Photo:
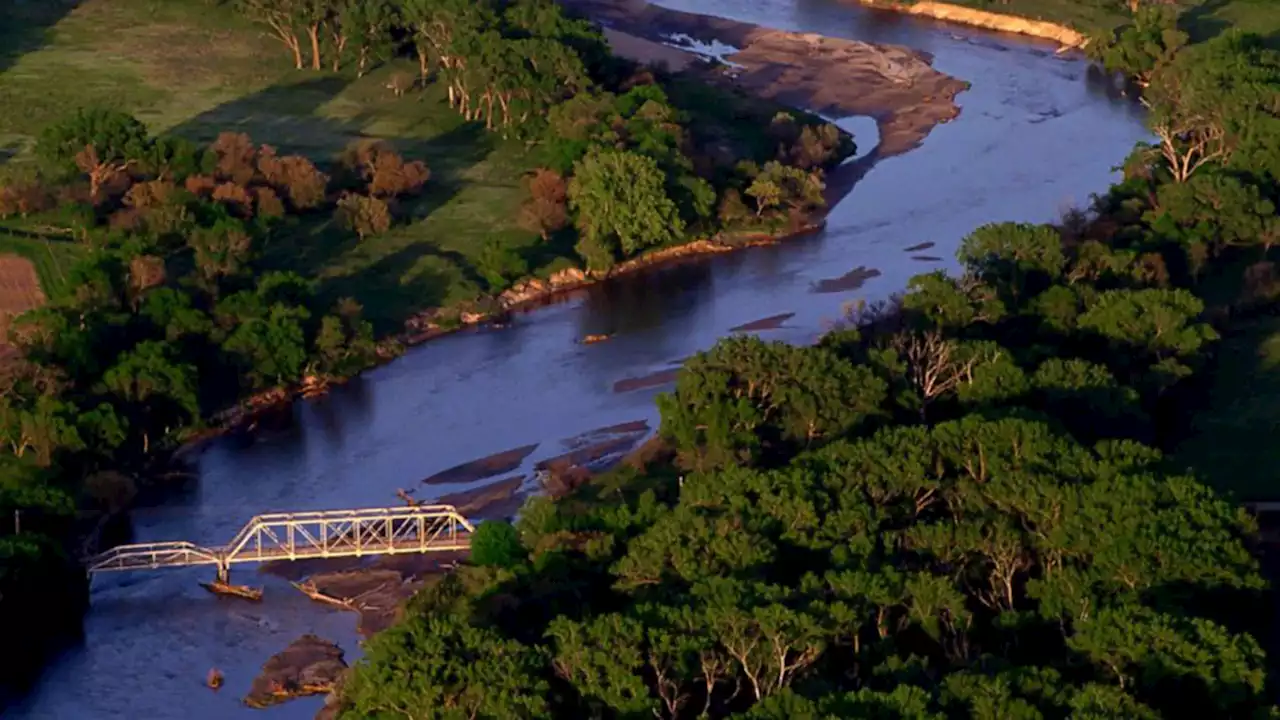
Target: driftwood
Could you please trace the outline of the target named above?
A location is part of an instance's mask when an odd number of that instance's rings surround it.
[[[261,600],[263,596],[263,589],[239,585],[234,585],[217,581],[211,582],[201,582],[200,585],[210,592],[215,594],[240,598],[256,602]]]
[[[365,602],[366,598],[385,589],[389,583],[384,583],[350,598],[344,598],[331,595],[319,590],[313,582],[309,581],[291,583],[295,588],[312,599],[321,602],[346,610],[357,612],[361,612],[371,607]]]
[[[588,334],[581,340],[582,344],[593,344],[606,341],[610,339],[612,335],[604,334]]]
[[[398,497],[408,505],[412,507],[423,505],[425,501],[421,500],[417,500],[411,497],[411,491],[407,491],[404,489],[397,489],[396,494]]]

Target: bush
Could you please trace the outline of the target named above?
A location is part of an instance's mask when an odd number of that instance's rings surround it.
[[[419,193],[430,178],[430,172],[425,163],[418,161],[406,161],[387,143],[378,141],[353,144],[343,154],[342,165],[351,173],[367,184],[368,193],[373,197],[388,198]]]
[[[38,181],[11,186],[0,186],[0,218],[6,218],[15,215],[25,216],[50,209],[54,206],[54,198]]]
[[[471,547],[471,562],[478,566],[487,566],[510,568],[522,563],[528,556],[520,540],[519,533],[511,523],[498,520],[480,522],[472,536]]]
[[[526,180],[529,197],[521,208],[520,222],[522,226],[531,231],[536,232],[545,240],[550,234],[564,227],[568,223],[567,200],[567,185],[561,174],[549,169],[539,168]]]
[[[489,292],[498,293],[508,288],[512,282],[528,273],[527,263],[519,255],[495,240],[489,240],[481,249],[475,264],[476,272],[486,281]]]
[[[329,177],[323,173],[307,158],[295,155],[285,156],[278,156],[273,148],[265,146],[259,152],[257,167],[265,182],[283,196],[296,211],[303,211],[316,208],[323,204],[326,197]]]
[[[338,200],[336,216],[340,224],[347,229],[356,232],[360,239],[385,232],[390,229],[392,220],[389,206],[383,200],[352,193],[346,193]]]

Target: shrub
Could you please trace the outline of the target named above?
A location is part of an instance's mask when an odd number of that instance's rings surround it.
[[[213,191],[211,196],[212,200],[226,205],[233,214],[242,218],[249,218],[253,216],[253,200],[248,189],[243,186],[233,182],[225,182],[218,185]]]
[[[250,189],[254,195],[256,213],[259,217],[268,218],[280,218],[286,214],[286,209],[282,200],[274,190],[268,187],[259,186]]]
[[[285,198],[295,210],[302,211],[318,207],[325,202],[329,177],[323,173],[307,158],[295,155],[285,156],[278,156],[273,148],[264,145],[259,152],[257,167],[265,182]]]
[[[0,186],[0,218],[6,218],[15,215],[25,216],[29,214],[50,209],[54,206],[54,198],[39,182],[30,182],[11,186]]]
[[[368,193],[373,197],[390,198],[419,193],[430,178],[430,172],[425,163],[418,161],[405,161],[388,143],[378,141],[352,144],[344,153],[343,164],[347,169],[367,184]]]
[[[516,528],[509,522],[497,520],[489,520],[480,523],[472,536],[471,545],[471,560],[474,565],[510,568],[522,563],[527,556]]]
[[[250,184],[257,174],[257,151],[250,137],[242,133],[222,132],[208,148],[215,156],[215,173],[218,179],[243,185]]]
[[[547,239],[551,233],[564,227],[568,222],[567,199],[567,184],[560,174],[550,169],[538,168],[526,181],[529,197],[521,208],[520,221],[522,226],[533,232],[537,232],[543,239]]]
[[[511,282],[527,274],[528,270],[527,263],[516,253],[495,240],[488,240],[476,258],[475,270],[485,281],[490,292],[498,294],[510,286]]]
[[[390,229],[392,222],[391,212],[387,203],[381,199],[352,193],[344,193],[338,201],[337,206],[336,217],[340,224],[347,229],[356,232],[360,239],[385,232]]]
[[[162,285],[166,280],[167,276],[164,258],[148,255],[137,255],[130,260],[128,268],[128,281],[130,294],[135,301],[152,288]]]
[[[187,191],[200,198],[207,198],[211,197],[214,191],[218,186],[218,181],[214,177],[207,175],[197,175],[188,176],[183,183]]]
[[[722,223],[727,226],[735,225],[746,220],[751,216],[752,212],[743,200],[740,192],[736,189],[730,187],[725,193],[719,206],[718,215]]]

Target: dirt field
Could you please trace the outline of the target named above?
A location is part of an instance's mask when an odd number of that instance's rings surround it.
[[[8,357],[12,350],[5,342],[10,318],[23,312],[42,305],[45,301],[33,264],[25,258],[13,255],[0,255],[0,362]]]

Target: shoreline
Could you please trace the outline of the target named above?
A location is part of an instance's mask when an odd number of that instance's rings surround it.
[[[857,4],[867,8],[909,15],[952,24],[1051,41],[1061,45],[1059,53],[1072,49],[1082,49],[1088,45],[1089,39],[1086,35],[1065,25],[1006,12],[995,12],[950,3],[925,0],[918,2],[901,2],[897,0],[854,0]]]

